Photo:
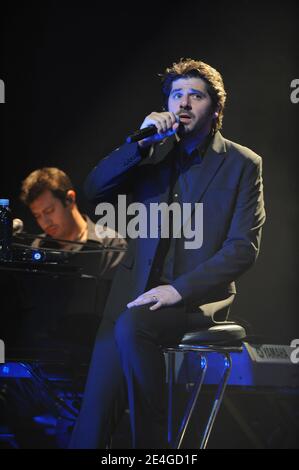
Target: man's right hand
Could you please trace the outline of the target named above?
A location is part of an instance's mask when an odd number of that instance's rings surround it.
[[[175,114],[171,112],[163,112],[159,113],[157,112],[153,112],[147,116],[143,122],[140,128],[141,129],[145,128],[151,125],[155,125],[158,132],[154,135],[138,142],[138,144],[142,149],[156,142],[158,142],[169,136],[173,135],[177,131],[179,127],[179,123]]]

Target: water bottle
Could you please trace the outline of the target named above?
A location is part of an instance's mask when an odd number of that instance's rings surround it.
[[[12,215],[9,206],[9,199],[0,199],[0,260],[8,260],[10,256],[10,249],[12,237],[12,230],[13,226]]]

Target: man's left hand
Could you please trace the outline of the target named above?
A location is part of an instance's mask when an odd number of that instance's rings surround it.
[[[127,307],[130,308],[137,306],[145,305],[151,303],[155,304],[148,309],[152,310],[156,310],[164,306],[170,306],[175,304],[179,302],[182,298],[182,297],[179,293],[173,286],[169,285],[161,285],[146,292],[141,295],[131,302],[127,304]]]

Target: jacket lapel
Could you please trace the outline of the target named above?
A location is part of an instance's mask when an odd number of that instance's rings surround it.
[[[210,184],[224,161],[226,152],[226,146],[225,141],[220,132],[217,132],[206,153],[201,164],[201,169],[198,180],[196,185],[196,189],[191,196],[188,202],[192,204],[191,217],[195,209],[194,203],[201,201]],[[166,140],[156,148],[151,158],[154,165],[159,165],[155,176],[157,185],[159,189],[149,202],[154,203],[160,203],[164,202],[168,203],[169,199],[170,184],[172,167],[169,163],[169,156],[175,144],[176,140],[175,135]],[[182,211],[183,218],[181,227],[186,224],[190,217],[190,212],[186,211]]]
[[[191,196],[191,200],[187,202],[195,203],[200,201],[224,160],[226,152],[227,151],[225,141],[220,132],[217,132],[206,153],[201,164],[201,171],[196,186],[196,190]],[[176,141],[175,136],[168,139],[155,150],[155,153],[152,158],[154,163],[157,164],[166,161],[161,166],[157,172],[156,177],[161,191],[159,197],[157,197],[157,201],[163,202],[167,202],[168,200],[171,172],[171,166],[168,161],[167,157],[172,150]]]
[[[169,197],[170,186],[172,166],[170,164],[171,153],[176,142],[175,136],[171,136],[156,148],[154,153],[152,157],[154,166],[158,165],[157,166],[157,171],[155,175],[157,185],[159,189],[155,197],[151,199],[151,202],[161,203],[164,202],[168,203]]]
[[[217,132],[212,142],[208,148],[206,153],[201,164],[201,169],[198,180],[196,186],[198,189],[192,195],[192,200],[188,202],[194,203],[200,201],[224,160],[226,151],[226,147],[225,142],[219,131]]]
[[[221,166],[225,158],[226,150],[226,146],[225,141],[220,132],[217,132],[213,140],[208,148],[206,153],[201,164],[201,170],[197,181],[196,188],[191,195],[190,199],[188,202],[192,204],[191,217],[195,209],[194,203],[201,201],[210,184]],[[184,226],[189,219],[191,214],[186,211],[183,211],[183,217],[182,226]]]

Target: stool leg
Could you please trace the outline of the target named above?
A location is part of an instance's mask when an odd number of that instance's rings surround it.
[[[217,415],[219,411],[230,374],[231,373],[232,363],[231,357],[229,353],[224,353],[224,370],[218,387],[214,401],[212,410],[206,427],[203,436],[200,446],[200,449],[206,449],[209,437],[215,421]]]
[[[175,366],[175,352],[168,352],[167,354],[168,366],[168,444],[170,448],[172,448],[173,432],[173,385]]]
[[[190,398],[183,418],[177,438],[175,448],[180,450],[182,443],[183,439],[188,425],[193,413],[200,392],[203,384],[207,369],[207,359],[199,354],[201,360],[200,364],[201,368],[201,373],[195,385],[191,398]]]

